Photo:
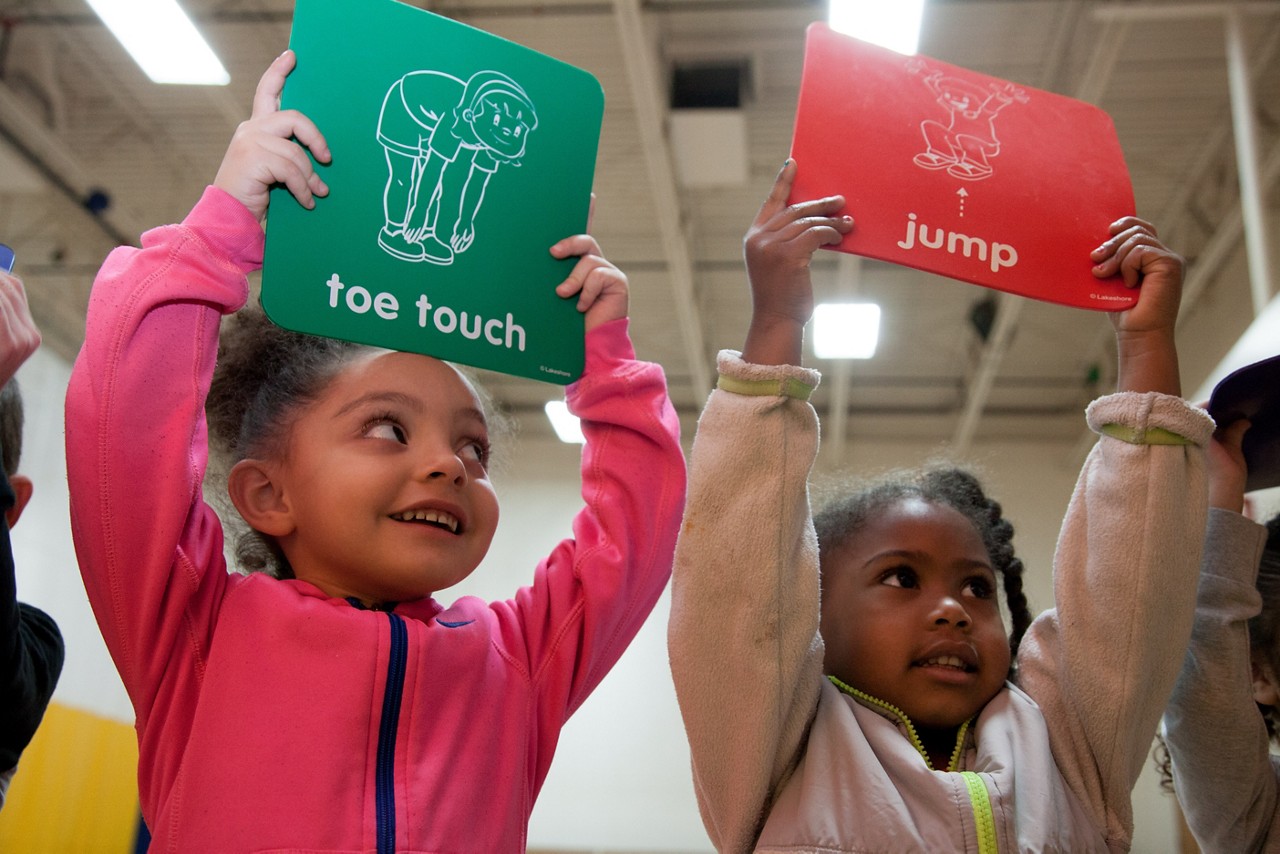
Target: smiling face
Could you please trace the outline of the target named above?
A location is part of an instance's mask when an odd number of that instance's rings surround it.
[[[982,90],[963,81],[950,79],[943,82],[941,89],[943,99],[954,109],[959,111],[968,118],[975,118],[979,113],[985,94]]]
[[[297,578],[312,583],[334,597],[357,597],[368,605],[422,598],[461,581],[475,569],[488,550],[498,519],[498,502],[487,472],[488,432],[481,405],[472,387],[452,366],[427,356],[395,352],[373,352],[355,361],[332,380],[319,398],[301,410],[290,426],[284,458],[269,464],[288,517],[287,529],[276,537]]]
[[[483,98],[476,107],[472,126],[478,139],[500,156],[510,159],[523,155],[527,135],[532,121],[528,108],[516,97],[503,93],[494,93]]]
[[[997,599],[995,574],[981,538],[971,523],[956,509],[913,497],[898,500],[872,516],[835,554],[823,558],[822,632],[826,647],[825,670],[845,683],[899,708],[921,729],[952,729],[972,717],[1001,689],[1010,669],[1010,648]]]

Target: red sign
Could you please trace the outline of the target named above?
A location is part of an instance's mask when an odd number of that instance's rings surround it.
[[[846,197],[846,212],[856,220],[854,230],[835,249],[912,267],[970,283],[1051,302],[1105,311],[1124,310],[1136,302],[1137,292],[1124,287],[1119,278],[1095,279],[1089,254],[1107,238],[1110,223],[1135,211],[1132,187],[1112,121],[1100,108],[1077,100],[1005,81],[921,56],[906,56],[835,32],[817,22],[809,26],[792,150],[799,166],[792,201],[839,193]]]

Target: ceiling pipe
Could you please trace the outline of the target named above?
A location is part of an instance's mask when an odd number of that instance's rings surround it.
[[[1004,358],[1012,341],[1025,299],[1000,292],[995,325],[978,355],[978,368],[968,387],[964,407],[951,440],[951,451],[960,456],[967,455]],[[1127,23],[1107,26],[1092,55],[1076,94],[1079,100],[1096,103],[1104,92],[1128,32]],[[1042,87],[1052,86],[1065,54],[1068,41],[1081,12],[1081,4],[1074,4],[1067,13],[1068,20],[1057,27],[1058,36],[1050,62],[1040,81]]]
[[[834,465],[843,461],[848,432],[848,419],[852,374],[852,360],[848,358],[839,358],[834,360],[830,370],[823,375],[829,382],[827,417],[823,421],[823,442],[824,454],[829,464]],[[849,301],[857,296],[861,290],[862,258],[842,252],[837,261],[835,299],[839,302]]]
[[[1253,88],[1249,73],[1242,29],[1242,13],[1232,9],[1226,16],[1226,44],[1237,167],[1240,190],[1240,208],[1243,218],[1246,250],[1255,318],[1268,305],[1272,292],[1272,270],[1268,236],[1269,225],[1260,185],[1257,124],[1254,108]]]
[[[679,201],[675,171],[665,132],[668,116],[658,96],[660,89],[652,51],[644,31],[638,0],[615,0],[616,18],[642,145],[674,297],[675,312],[685,349],[695,401],[702,402],[710,393],[712,385],[711,372],[696,300],[692,256],[684,226],[684,217]]]
[[[1243,14],[1280,14],[1280,4],[1266,2],[1225,5],[1187,4],[1180,6],[1132,6],[1099,8],[1094,16],[1102,19],[1153,20],[1224,17],[1228,28],[1227,40],[1229,81],[1232,91],[1233,128],[1240,120],[1235,114],[1243,109],[1249,116],[1248,125],[1253,128],[1251,100],[1240,101],[1240,89],[1247,94],[1252,88],[1251,81],[1270,59],[1276,47],[1279,33],[1274,31],[1264,50],[1260,52],[1251,72],[1244,57],[1239,34],[1230,35],[1230,20],[1239,21]],[[1183,285],[1179,320],[1186,316],[1216,275],[1227,257],[1245,232],[1244,194],[1246,178],[1240,173],[1242,201],[1221,219],[1217,228],[1197,256]],[[1252,161],[1249,194],[1261,198],[1280,178],[1280,143],[1276,143],[1259,169],[1255,145],[1248,146],[1248,157]],[[1165,213],[1170,220],[1192,200],[1194,186],[1215,161],[1213,155],[1226,144],[1226,135],[1223,129],[1211,137],[1197,163],[1197,169]],[[1079,466],[1098,437],[1091,431],[1085,430],[1068,456],[1068,466]],[[1265,298],[1261,303],[1253,259],[1250,255],[1251,292],[1255,316],[1266,304]],[[1266,272],[1262,287],[1270,291],[1270,260],[1264,245],[1262,265]],[[1094,352],[1104,352],[1111,335],[1102,336]],[[1243,160],[1237,139],[1237,170],[1241,169]],[[1267,239],[1264,233],[1257,239],[1265,245]],[[1235,78],[1243,78],[1244,86]]]
[[[1244,215],[1237,205],[1222,219],[1217,229],[1199,254],[1184,284],[1180,314],[1180,318],[1188,313],[1188,307],[1196,302],[1221,269],[1229,254],[1236,246],[1245,230]],[[1258,190],[1263,193],[1268,192],[1280,179],[1280,142],[1276,142],[1272,147],[1258,174]]]
[[[1122,20],[1139,22],[1154,21],[1182,20],[1219,17],[1230,12],[1245,14],[1273,15],[1280,11],[1273,0],[1254,0],[1254,2],[1214,3],[1137,3],[1118,5],[1101,5],[1092,11],[1093,17],[1102,20]]]
[[[1025,299],[1001,291],[998,296],[998,303],[995,324],[979,355],[979,367],[969,388],[965,407],[958,422],[951,444],[955,453],[962,456],[967,454],[1000,367],[1011,343]]]
[[[95,214],[85,209],[85,203],[95,188],[88,176],[88,172],[65,144],[55,135],[34,119],[7,85],[0,83],[0,135],[58,191],[79,208],[113,241],[119,245],[134,243],[145,228],[140,222],[118,208],[110,209]]]

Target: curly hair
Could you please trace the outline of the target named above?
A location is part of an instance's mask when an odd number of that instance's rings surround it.
[[[258,306],[248,306],[223,322],[220,334],[218,359],[205,407],[214,466],[210,480],[221,487],[208,496],[233,531],[231,538],[238,567],[247,572],[260,571],[279,578],[293,578],[293,572],[275,540],[245,525],[231,506],[225,487],[226,476],[234,464],[246,458],[275,458],[284,453],[290,427],[299,410],[319,397],[332,379],[359,354],[373,351],[368,346],[286,330],[272,323]]]
[[[1016,555],[1012,544],[1013,526],[1003,515],[1001,505],[986,495],[977,477],[968,471],[954,466],[931,466],[923,468],[892,472],[852,493],[847,493],[826,504],[814,517],[820,557],[834,554],[868,522],[887,507],[903,499],[918,498],[927,502],[954,508],[970,521],[981,538],[995,570],[1000,574],[1011,624],[1009,639],[1012,661],[1016,661],[1018,646],[1033,618],[1023,591],[1024,564]]]
[[[206,480],[206,496],[230,530],[236,563],[243,572],[263,572],[278,578],[293,578],[293,571],[275,540],[249,527],[231,505],[226,486],[227,475],[234,464],[246,458],[275,459],[286,453],[289,431],[300,410],[320,397],[330,382],[359,356],[380,351],[377,347],[285,330],[271,322],[259,306],[248,306],[223,322],[220,334],[218,358],[205,408],[209,429],[211,456],[210,472]],[[509,425],[483,387],[467,372],[460,369],[480,403],[492,432],[509,432]]]

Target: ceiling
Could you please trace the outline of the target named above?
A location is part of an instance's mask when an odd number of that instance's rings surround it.
[[[750,307],[741,260],[741,239],[789,148],[806,25],[825,16],[825,0],[442,0],[417,4],[591,71],[604,87],[606,107],[596,178],[595,232],[606,252],[631,277],[633,334],[640,356],[664,364],[675,402],[689,428],[714,378],[714,354],[721,347],[741,347]],[[1251,291],[1244,239],[1257,223],[1280,218],[1280,3],[930,0],[919,51],[935,59],[1096,103],[1112,115],[1129,165],[1140,215],[1157,223],[1166,240],[1191,260],[1179,335],[1188,394],[1203,380],[1275,288],[1275,274]],[[212,88],[152,85],[81,0],[0,0],[0,239],[14,246],[46,344],[70,358],[78,348],[89,284],[105,253],[151,226],[179,220],[212,178],[236,123],[246,117],[257,78],[289,40],[291,0],[182,0],[231,73],[230,86]],[[975,438],[1076,441],[1081,435],[1081,408],[1114,374],[1106,316],[1011,297],[879,262],[851,263],[838,253],[820,252],[813,267],[819,295],[854,290],[884,307],[880,350],[873,360],[854,363],[811,362],[825,373],[815,404],[825,419],[824,440],[838,454],[850,437],[909,439],[966,449]],[[680,176],[696,154],[673,131],[668,95],[673,68],[727,61],[747,69],[740,119],[745,129],[745,176],[733,186],[688,186]],[[1257,205],[1243,227],[1229,79],[1232,56],[1252,92],[1256,157],[1243,159]],[[488,374],[485,382],[533,436],[546,430],[540,409],[558,387]],[[970,317],[976,303],[994,296],[1000,311],[984,339]],[[96,192],[111,202],[95,215],[83,204]],[[1261,253],[1276,256],[1276,227]]]

